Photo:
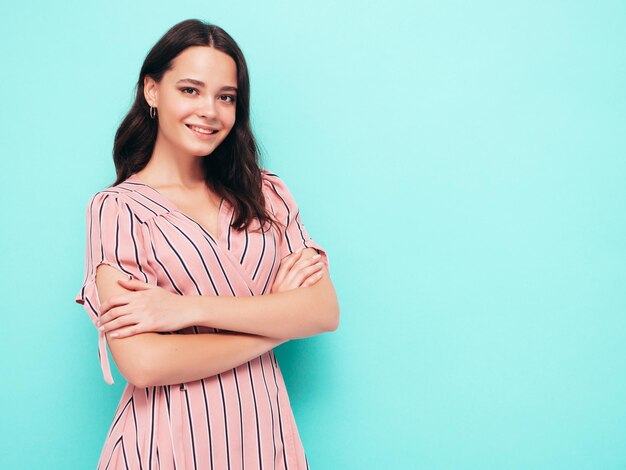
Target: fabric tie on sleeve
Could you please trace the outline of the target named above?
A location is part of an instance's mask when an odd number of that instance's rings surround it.
[[[98,313],[100,310],[100,305],[95,282],[95,275],[90,275],[88,279],[75,298],[75,302],[84,305],[94,325],[96,324],[98,317]],[[105,332],[98,330],[98,356],[105,382],[109,384],[114,384],[110,366],[109,358],[107,352],[107,345]]]
[[[105,382],[111,385],[114,384],[114,379],[113,381],[106,345],[106,337],[104,332],[99,331],[98,336],[98,353],[102,371]]]
[[[86,211],[85,282],[75,298],[76,302],[84,306],[95,327],[100,315],[101,306],[96,284],[96,269],[101,264],[106,264],[118,270],[122,275],[131,276],[142,281],[156,285],[156,276],[146,260],[142,221],[134,214],[124,196],[106,191],[101,191],[92,196]],[[109,385],[113,383],[107,348],[106,334],[98,329],[98,353],[104,379]]]

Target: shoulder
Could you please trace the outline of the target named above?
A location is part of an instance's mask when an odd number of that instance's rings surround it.
[[[268,196],[271,200],[275,200],[285,202],[292,199],[291,194],[284,180],[275,173],[267,169],[263,168],[261,170],[263,185],[263,190],[266,196]]]
[[[161,205],[149,194],[148,190],[136,185],[127,182],[123,182],[117,185],[109,187],[99,191],[92,195],[89,200],[87,206],[87,212],[98,212],[110,215],[114,214],[118,215],[122,214],[134,218],[140,222],[144,222],[149,219],[162,214],[169,212],[165,207]]]
[[[275,173],[266,169],[262,169],[263,181],[263,191],[272,212],[280,219],[286,219],[287,223],[295,218],[299,216],[300,211],[297,203],[295,199],[284,180]]]
[[[261,174],[264,188],[272,188],[272,185],[282,184],[282,180],[277,174],[272,171],[265,168],[261,168]]]
[[[107,188],[94,193],[88,200],[86,209],[88,213],[107,211],[113,210],[117,210],[118,204],[118,198],[117,200],[118,192],[113,188]]]

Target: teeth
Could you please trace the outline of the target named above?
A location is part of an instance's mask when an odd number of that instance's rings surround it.
[[[205,134],[212,134],[218,131],[213,130],[208,130],[204,129],[194,126],[190,126],[191,129],[197,132]]]

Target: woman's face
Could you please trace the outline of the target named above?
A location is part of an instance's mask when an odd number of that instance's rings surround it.
[[[146,77],[144,84],[144,94],[149,105],[157,108],[158,133],[154,151],[165,151],[175,158],[182,156],[204,156],[212,153],[226,137],[234,125],[236,116],[237,70],[235,61],[227,54],[207,46],[194,46],[186,49],[173,60],[171,69],[165,72],[160,83],[156,83],[152,78]]]

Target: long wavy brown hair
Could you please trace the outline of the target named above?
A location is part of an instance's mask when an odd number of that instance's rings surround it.
[[[237,68],[237,92],[235,124],[223,142],[208,156],[203,157],[202,164],[206,184],[220,196],[226,199],[234,208],[233,227],[239,229],[247,228],[254,219],[258,219],[262,227],[276,222],[267,211],[262,190],[262,177],[259,164],[260,152],[252,131],[250,121],[250,90],[248,68],[242,52],[232,37],[218,26],[195,19],[189,19],[176,24],[165,33],[148,53],[141,68],[136,87],[136,94],[133,104],[115,134],[113,156],[117,177],[113,185],[117,185],[146,166],[152,155],[158,131],[158,119],[150,119],[149,106],[144,97],[144,77],[149,76],[159,83],[165,72],[171,69],[172,61],[184,50],[193,46],[208,46],[227,54],[235,61]]]

